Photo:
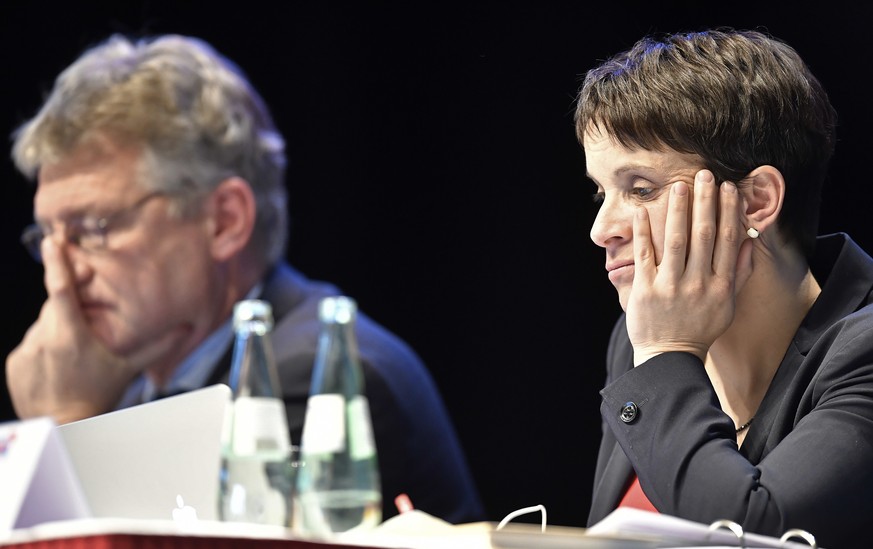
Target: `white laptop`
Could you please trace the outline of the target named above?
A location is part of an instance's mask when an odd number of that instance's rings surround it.
[[[216,520],[220,462],[221,436],[226,406],[230,400],[230,389],[224,384],[209,387],[56,427],[63,439],[93,516],[168,520],[174,519],[174,510],[184,508],[189,514],[193,506],[199,519]]]

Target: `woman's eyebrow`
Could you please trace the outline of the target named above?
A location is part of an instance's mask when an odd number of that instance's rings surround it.
[[[628,172],[636,171],[655,172],[656,170],[650,166],[639,163],[631,163],[620,166],[613,171],[611,175],[613,177],[618,177],[623,175]],[[588,171],[586,169],[586,177],[596,182],[596,178]]]

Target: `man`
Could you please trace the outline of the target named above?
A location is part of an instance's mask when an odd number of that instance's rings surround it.
[[[61,74],[40,112],[16,131],[12,157],[23,174],[37,178],[34,211],[36,223],[24,232],[23,241],[44,265],[47,297],[38,319],[6,361],[7,382],[16,412],[22,418],[47,415],[63,423],[227,380],[230,361],[232,306],[239,300],[256,296],[271,302],[276,322],[273,339],[292,440],[299,443],[319,327],[316,310],[320,298],[339,293],[333,286],[307,280],[283,261],[287,229],[284,142],[262,100],[237,67],[200,40],[172,35],[134,43],[118,35],[87,52]],[[361,314],[358,335],[383,484],[384,518],[394,514],[393,497],[405,491],[420,509],[454,522],[480,519],[480,504],[461,450],[435,386],[417,356],[400,340]]]

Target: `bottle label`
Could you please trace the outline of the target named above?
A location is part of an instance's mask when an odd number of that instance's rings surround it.
[[[239,397],[233,401],[232,453],[239,456],[262,456],[269,455],[286,456],[290,450],[290,439],[284,405],[280,399],[264,397]]]
[[[373,435],[371,418],[369,410],[368,401],[365,396],[360,395],[353,398],[349,403],[347,412],[350,434],[350,452],[353,460],[369,459],[375,455],[375,447]]]
[[[345,400],[342,394],[319,394],[310,396],[308,400],[304,423],[302,446],[301,450],[308,454],[334,453],[344,451],[346,434],[344,417],[345,409]]]

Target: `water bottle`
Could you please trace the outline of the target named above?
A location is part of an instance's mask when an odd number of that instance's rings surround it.
[[[295,495],[293,527],[298,534],[314,538],[329,539],[339,533],[376,527],[381,521],[381,491],[372,426],[358,355],[355,327],[357,305],[352,299],[345,297],[327,297],[319,303],[321,329],[314,366],[300,449],[303,466],[298,469]]]
[[[258,300],[243,300],[234,306],[233,323],[235,338],[230,378],[233,400],[228,408],[223,439],[220,483],[219,516],[223,521],[252,523],[290,527],[290,509],[294,472],[292,464],[291,445],[284,404],[281,397],[270,335],[273,326],[272,311],[269,303]]]

